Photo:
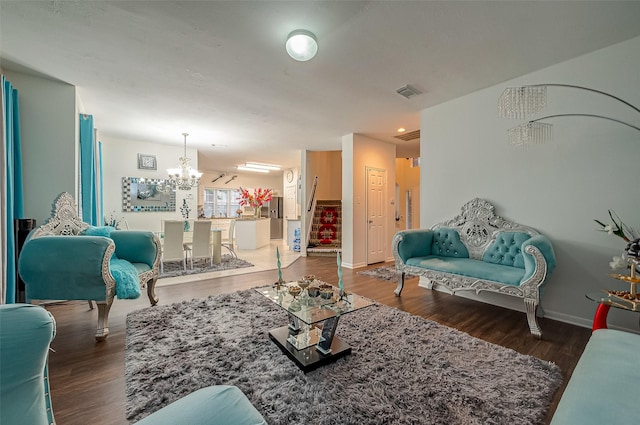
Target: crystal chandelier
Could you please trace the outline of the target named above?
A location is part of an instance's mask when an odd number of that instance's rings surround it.
[[[189,166],[190,160],[187,156],[186,149],[186,139],[189,133],[182,133],[184,137],[184,155],[179,158],[180,167],[169,169],[167,171],[169,175],[169,184],[172,185],[181,190],[191,190],[192,187],[197,185],[202,173]]]
[[[587,91],[606,96],[624,104],[639,112],[639,108],[620,98],[602,91],[580,86],[565,84],[539,84],[506,88],[498,100],[498,112],[500,116],[513,119],[525,119],[530,116],[541,112],[547,107],[547,87],[560,87]],[[594,114],[572,113],[549,115],[531,120],[507,130],[509,143],[515,146],[526,147],[533,144],[541,144],[551,141],[553,137],[552,124],[540,122],[541,121],[561,117],[586,117],[603,119],[619,123],[640,131],[640,127],[628,123],[611,117]]]
[[[525,86],[523,87],[513,87],[505,89],[498,101],[498,111],[500,116],[513,119],[523,119],[535,114],[545,109],[547,95],[546,90],[547,86]]]

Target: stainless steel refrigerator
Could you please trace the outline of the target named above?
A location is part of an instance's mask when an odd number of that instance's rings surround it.
[[[271,219],[270,224],[270,239],[283,239],[283,197],[273,197],[268,206],[265,205],[262,209],[261,214],[263,217],[267,217]]]

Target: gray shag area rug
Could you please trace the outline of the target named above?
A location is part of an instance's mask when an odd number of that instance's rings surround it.
[[[379,279],[396,282],[397,284],[398,278],[394,266],[384,266],[375,268],[358,272],[356,274],[366,275],[375,277]],[[415,275],[405,274],[405,279],[409,279],[417,276]]]
[[[241,259],[232,257],[231,255],[223,255],[221,258],[221,263],[211,265],[208,259],[202,259],[194,260],[193,269],[190,268],[190,262],[188,259],[185,271],[182,261],[168,261],[163,264],[163,273],[160,274],[159,278],[173,277],[219,271],[253,266],[253,264]]]
[[[137,421],[166,405],[202,387],[220,384],[235,385],[241,389],[269,424],[443,424],[539,424],[543,422],[552,397],[562,380],[559,368],[554,364],[475,338],[456,330],[392,308],[378,304],[346,315],[340,319],[337,335],[352,346],[352,354],[306,374],[299,370],[268,337],[267,331],[287,324],[287,314],[253,289],[199,300],[146,308],[127,315],[126,355],[126,410],[128,419]]]

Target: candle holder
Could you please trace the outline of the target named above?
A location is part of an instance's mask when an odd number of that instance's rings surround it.
[[[281,266],[279,249],[277,246],[276,248],[277,267],[278,273],[278,281],[274,283],[274,288],[279,291],[281,288],[285,283],[285,282],[282,276]]]
[[[281,290],[284,285],[285,287],[286,282],[281,278],[279,278],[279,280],[274,283],[273,287],[278,291],[280,291]]]

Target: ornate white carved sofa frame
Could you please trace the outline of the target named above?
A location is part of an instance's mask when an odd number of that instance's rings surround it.
[[[504,219],[494,214],[494,206],[482,199],[476,198],[465,204],[460,215],[426,229],[400,231],[394,237],[392,246],[398,283],[395,293],[399,297],[404,285],[405,274],[419,275],[427,279],[426,288],[444,287],[451,293],[468,290],[478,293],[485,291],[500,293],[523,299],[531,333],[539,338],[543,334],[538,324],[536,314],[548,274],[555,268],[556,260],[550,240],[534,229]]]
[[[97,340],[104,340],[108,334],[108,315],[115,296],[123,298],[140,296],[138,289],[146,287],[151,306],[158,304],[158,299],[155,293],[161,250],[159,241],[153,232],[94,227],[80,220],[77,213],[77,207],[71,195],[65,192],[59,195],[53,206],[52,215],[45,224],[33,230],[29,235],[22,249],[19,260],[19,272],[25,283],[27,298],[39,300],[84,300],[95,301],[98,307],[98,322],[95,336]],[[133,285],[139,284],[139,288],[135,288],[135,295],[127,294],[117,294],[116,275],[120,276],[112,259],[114,252],[118,261],[129,269],[129,282],[133,281]],[[82,235],[90,228],[98,233],[107,232],[109,237]]]

